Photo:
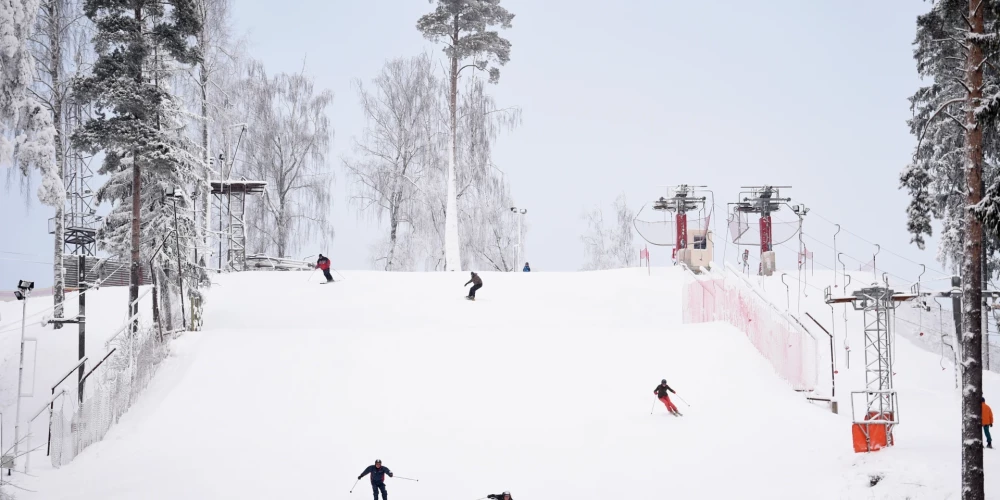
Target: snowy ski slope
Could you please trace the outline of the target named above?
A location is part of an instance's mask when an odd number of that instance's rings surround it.
[[[866,456],[852,453],[848,418],[807,402],[780,379],[740,332],[724,324],[681,325],[680,294],[685,275],[678,269],[632,270],[588,273],[483,274],[485,285],[474,304],[462,299],[468,274],[350,272],[345,281],[319,287],[319,277],[305,272],[220,275],[210,294],[203,332],[186,334],[173,343],[172,353],[141,398],[102,441],[91,446],[72,463],[55,471],[37,454],[32,478],[22,479],[18,499],[367,499],[372,492],[365,479],[348,493],[360,471],[379,457],[398,475],[421,480],[387,479],[391,499],[474,499],[509,488],[517,499],[718,498],[762,499],[949,498],[957,494],[957,405],[951,399],[953,378],[939,367],[937,356],[899,341],[899,369],[921,376],[898,376],[903,417],[898,448]],[[653,388],[664,376],[692,407],[677,401],[685,417],[672,417],[651,397]],[[868,488],[869,471],[890,472],[879,487]],[[1000,392],[1000,384],[991,373],[986,383]]]

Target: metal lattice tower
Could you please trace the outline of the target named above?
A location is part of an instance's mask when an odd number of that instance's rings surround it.
[[[852,412],[855,428],[864,437],[866,452],[893,445],[892,429],[899,423],[897,394],[893,385],[893,355],[892,318],[898,302],[910,300],[917,297],[919,293],[899,294],[889,287],[875,284],[855,291],[848,297],[831,298],[829,286],[825,292],[826,304],[845,303],[850,302],[854,309],[864,313],[865,357],[865,369],[866,385],[864,391],[852,391]],[[859,418],[854,411],[853,403],[855,395],[865,395],[865,413]]]
[[[866,414],[868,418],[895,414],[893,382],[892,377],[893,369],[891,330],[891,317],[896,305],[893,290],[885,287],[869,287],[854,292],[853,308],[864,312],[866,393]]]
[[[246,228],[245,219],[247,194],[263,194],[267,182],[261,181],[249,181],[245,180],[235,181],[211,181],[212,194],[216,199],[218,206],[218,232],[220,236],[218,251],[219,267],[220,271],[232,270],[237,271],[242,271],[246,269]],[[227,244],[227,251],[223,262],[223,243]]]
[[[83,158],[79,152],[71,150],[65,157],[65,166],[64,185],[66,192],[66,200],[64,220],[64,250],[70,254],[94,257],[96,253],[96,230],[100,217],[96,215],[96,206],[94,202],[94,192],[91,184],[94,174],[88,159]],[[71,106],[68,119],[74,123],[82,123],[84,118],[82,106]]]

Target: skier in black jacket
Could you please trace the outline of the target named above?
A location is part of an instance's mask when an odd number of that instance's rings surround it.
[[[511,495],[509,491],[506,491],[501,494],[491,494],[487,496],[488,499],[495,500],[513,500]]]
[[[668,392],[677,393],[667,385],[667,381],[663,379],[660,384],[654,389],[654,393],[657,397],[667,408],[670,413],[676,416],[681,416],[681,414],[676,406],[670,400]]]
[[[357,476],[359,480],[366,475],[370,473],[370,480],[372,485],[374,500],[379,500],[379,491],[381,491],[383,500],[387,500],[387,494],[384,481],[384,476],[387,475],[393,478],[393,474],[387,467],[383,467],[380,459],[375,461],[375,464],[366,468],[361,475]]]

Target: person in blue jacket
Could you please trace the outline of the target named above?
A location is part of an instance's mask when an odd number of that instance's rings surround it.
[[[528,262],[526,262],[523,268],[523,272],[530,272],[531,270]]]
[[[380,458],[372,466],[368,466],[358,478],[359,480],[366,475],[370,474],[370,479],[373,490],[374,500],[379,500],[379,491],[381,491],[383,500],[387,500],[387,494],[384,481],[385,474],[393,478],[393,474],[387,467],[383,467]]]

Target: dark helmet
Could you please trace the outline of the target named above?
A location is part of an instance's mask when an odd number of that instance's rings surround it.
[[[666,379],[662,379],[661,381],[661,385],[662,384],[666,385],[667,383]]]
[[[379,465],[383,462],[379,459],[377,459],[374,463]]]
[[[323,254],[320,253],[319,256],[319,258],[323,258]]]

